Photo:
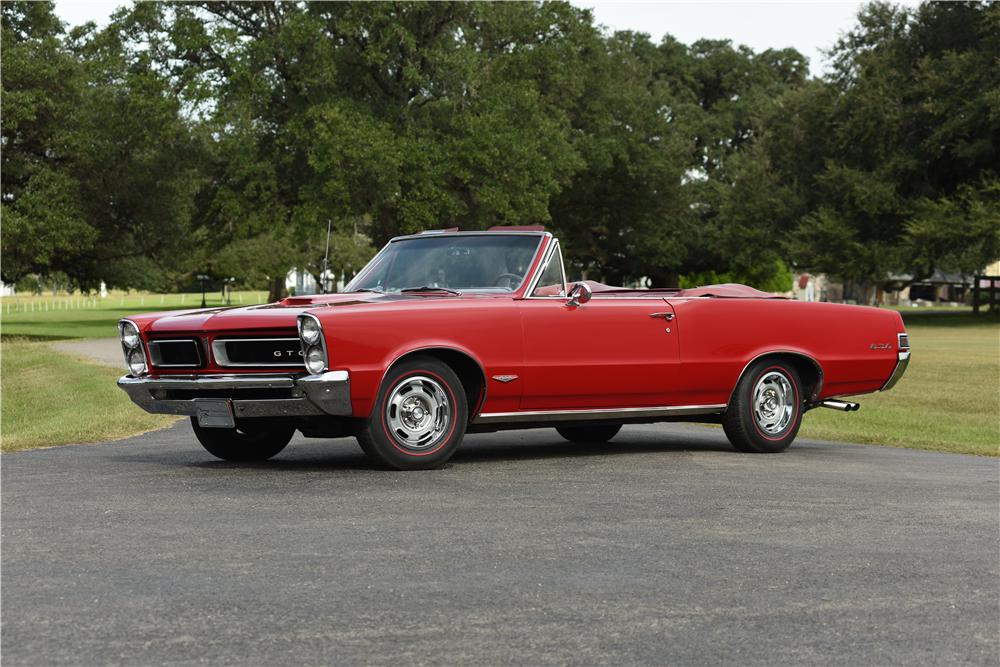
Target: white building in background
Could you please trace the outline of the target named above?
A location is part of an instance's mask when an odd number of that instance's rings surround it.
[[[320,290],[315,278],[310,272],[293,268],[286,277],[286,288],[289,294],[300,296],[318,294]],[[330,292],[342,292],[345,285],[345,277],[342,275],[338,277],[332,272],[328,270],[324,273],[323,278]]]

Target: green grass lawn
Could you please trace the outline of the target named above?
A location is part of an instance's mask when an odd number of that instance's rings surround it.
[[[160,295],[144,293],[132,294],[112,293],[107,299],[86,299],[58,296],[4,297],[0,306],[0,330],[3,336],[15,335],[54,341],[110,337],[117,337],[117,320],[140,313],[196,308],[201,306],[201,294],[182,294]],[[232,305],[252,305],[266,301],[268,294],[261,292],[234,292],[230,298]],[[206,307],[218,307],[224,305],[220,293],[206,295]]]
[[[116,381],[124,372],[80,356],[52,351],[50,341],[5,336],[0,343],[0,452],[8,452],[59,445],[120,439],[167,426],[180,418],[172,416],[148,414],[133,404],[125,393],[116,387]]]
[[[0,350],[0,434],[3,451],[122,438],[167,425],[177,418],[147,414],[132,404],[115,383],[122,372],[73,355],[57,353],[48,348],[51,342],[117,336],[116,321],[131,314],[200,305],[200,295],[183,297],[151,295],[115,296],[89,308],[54,308],[6,314],[6,302],[0,315],[0,331],[3,341]],[[862,408],[850,414],[818,408],[806,414],[799,437],[1000,457],[1000,317],[928,310],[903,312],[913,353],[907,373],[892,391],[856,397]],[[244,303],[257,303],[258,293],[243,294]],[[222,305],[218,294],[207,305]]]
[[[995,317],[937,313],[903,313],[913,354],[905,375],[891,391],[852,398],[862,406],[858,412],[847,413],[816,408],[805,415],[799,437],[991,456],[1000,456],[1000,320]]]

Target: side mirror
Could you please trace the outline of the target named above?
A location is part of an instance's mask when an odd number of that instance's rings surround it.
[[[575,307],[586,303],[590,301],[592,296],[592,290],[585,282],[579,282],[574,285],[568,295],[570,299],[565,305],[569,307]]]

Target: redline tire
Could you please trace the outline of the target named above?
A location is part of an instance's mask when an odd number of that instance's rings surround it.
[[[458,377],[450,367],[433,357],[416,356],[407,359],[391,369],[380,388],[372,413],[369,417],[355,420],[355,434],[362,449],[372,461],[382,466],[399,470],[418,470],[435,468],[448,460],[460,444],[464,436],[468,420],[465,393]]]
[[[219,428],[204,428],[199,426],[197,417],[192,417],[191,422],[196,437],[207,451],[218,458],[231,461],[259,461],[269,459],[282,451],[294,435],[295,429],[290,427],[261,428],[260,430],[250,430]]]
[[[784,361],[765,358],[755,361],[739,381],[731,402],[722,418],[724,430],[732,445],[739,451],[749,453],[776,453],[787,449],[795,439],[800,426],[803,413],[803,402],[800,379],[794,367]]]
[[[557,433],[567,440],[572,442],[583,443],[600,443],[608,441],[616,435],[623,426],[620,424],[608,424],[595,426],[556,427]]]

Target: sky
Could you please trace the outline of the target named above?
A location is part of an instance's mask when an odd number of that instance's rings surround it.
[[[629,30],[648,33],[654,42],[659,43],[665,34],[670,34],[684,44],[690,44],[702,38],[731,40],[736,45],[747,45],[756,53],[771,48],[794,47],[810,60],[810,73],[817,76],[824,73],[826,62],[820,50],[830,48],[841,34],[854,27],[858,10],[865,3],[854,0],[827,1],[758,2],[754,1],[648,2],[570,0],[575,6],[593,9],[595,22],[611,30]],[[107,25],[109,15],[118,7],[131,4],[123,1],[56,0],[56,14],[72,27],[92,20],[100,27]]]
[[[779,49],[793,47],[810,60],[810,74],[818,76],[824,72],[825,56],[819,51],[829,49],[841,35],[855,26],[857,12],[865,3],[852,0],[833,2],[799,1],[795,2],[592,2],[585,0],[570,0],[574,6],[593,9],[595,23],[613,30],[628,30],[647,33],[656,44],[668,33],[683,44],[689,45],[700,39],[731,40],[735,46],[746,45],[757,54],[769,48]]]

